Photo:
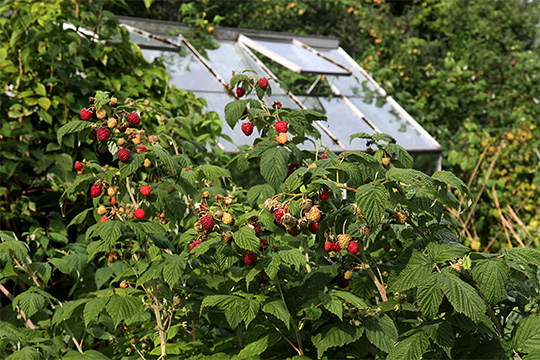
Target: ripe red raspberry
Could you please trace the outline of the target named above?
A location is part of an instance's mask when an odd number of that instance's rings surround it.
[[[317,223],[310,223],[308,227],[310,232],[314,234],[316,234],[318,230],[319,226],[319,224]]]
[[[344,279],[338,282],[338,285],[342,288],[347,288],[349,284],[349,281]]]
[[[138,155],[139,154],[147,151],[147,149],[145,145],[141,144],[137,149],[136,151]]]
[[[108,128],[103,127],[98,129],[96,134],[99,141],[104,142],[109,138],[110,132]]]
[[[197,246],[202,243],[200,240],[196,240],[191,244],[189,246],[190,251],[191,251]]]
[[[332,243],[332,248],[331,246],[332,251],[339,252],[341,249],[338,243],[337,242],[333,242],[335,243]]]
[[[136,218],[140,220],[140,219],[144,218],[145,214],[145,211],[143,209],[139,208],[135,210],[134,215]]]
[[[83,121],[87,121],[91,119],[93,112],[88,110],[84,108],[83,108],[80,113],[80,116]]]
[[[261,227],[259,223],[255,223],[253,224],[252,225],[252,226],[254,230],[257,237],[260,237],[261,235]]]
[[[121,125],[118,129],[121,133],[125,133],[127,129],[127,128],[124,124],[122,127]]]
[[[320,196],[321,200],[328,200],[330,196],[330,193],[326,191],[323,191]]]
[[[263,89],[266,89],[268,86],[268,81],[264,76],[262,79],[261,77],[258,81],[259,86]]]
[[[241,128],[242,132],[247,136],[250,136],[253,132],[253,127],[254,129],[253,123],[249,122],[241,124]]]
[[[123,148],[123,149],[118,150],[117,155],[119,160],[123,162],[127,162],[129,158],[130,154],[130,153],[129,149],[127,149]]]
[[[268,249],[269,245],[268,241],[266,239],[262,238],[260,238],[260,248],[259,246],[260,251],[264,251]]]
[[[140,122],[140,115],[135,112],[131,112],[127,117],[127,121],[133,125],[138,125]]]
[[[84,166],[83,163],[82,163],[78,161],[76,161],[74,165],[74,169],[78,171],[82,170]]]
[[[332,248],[332,243],[330,241],[326,241],[325,244],[325,249],[327,252],[331,250]]]
[[[236,93],[238,98],[240,98],[244,96],[246,91],[242,88],[240,87],[236,89]]]
[[[102,189],[97,185],[93,185],[91,188],[91,196],[95,198],[96,197],[100,196],[102,192]]]
[[[105,215],[104,214],[100,220],[101,223],[107,221],[109,221],[108,217]]]
[[[357,241],[352,240],[349,245],[347,249],[349,253],[354,255],[358,253],[359,249],[359,245],[358,245]]]
[[[279,121],[275,124],[275,128],[278,133],[286,133],[288,128],[288,126],[286,122],[284,121]]]
[[[327,159],[328,157],[326,152],[320,157],[323,159]]]
[[[214,220],[212,216],[210,215],[204,215],[200,220],[201,225],[204,230],[212,230],[214,226]]]
[[[244,263],[248,266],[252,266],[255,263],[256,259],[256,254],[252,252],[248,252],[243,255],[243,259]]]
[[[276,221],[280,224],[282,224],[282,218],[285,213],[283,209],[279,209],[275,211],[274,214]]]
[[[150,194],[151,193],[151,189],[149,185],[143,185],[140,189],[140,191],[142,194],[146,196]]]

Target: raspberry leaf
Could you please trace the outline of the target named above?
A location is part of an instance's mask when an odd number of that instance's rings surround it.
[[[85,121],[79,120],[77,121],[73,121],[69,122],[61,127],[58,131],[57,134],[57,140],[60,145],[62,144],[63,137],[68,134],[77,133],[87,128],[92,127],[93,123],[89,121]]]

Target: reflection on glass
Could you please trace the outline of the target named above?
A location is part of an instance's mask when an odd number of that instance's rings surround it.
[[[282,42],[262,40],[254,40],[255,42],[280,55],[290,61],[298,65],[302,68],[302,72],[307,73],[318,73],[325,74],[334,73],[346,75],[350,73],[344,69],[313,53],[297,45],[290,42]],[[264,54],[267,56],[271,57],[269,54]]]
[[[157,58],[161,57],[164,64],[170,77],[170,84],[182,89],[194,91],[209,91],[226,92],[226,90],[212,74],[198,62],[194,56],[188,53],[185,56],[177,51],[168,51],[148,49],[142,49],[143,55],[148,61],[152,61]]]
[[[383,98],[379,97],[362,98],[350,97],[349,99],[381,132],[386,133],[395,138],[398,144],[409,150],[430,149],[436,148],[425,138],[403,117]]]
[[[353,72],[351,76],[340,76],[328,75],[327,78],[329,82],[338,88],[343,95],[348,96],[356,96],[360,97],[365,96],[377,96],[379,95],[374,84],[367,79],[361,72],[353,68]],[[347,60],[340,54],[337,49],[327,50],[329,49],[316,49],[321,53],[330,58],[351,68],[353,67],[348,64]]]

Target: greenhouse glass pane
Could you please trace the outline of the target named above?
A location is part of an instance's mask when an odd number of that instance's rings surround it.
[[[349,96],[355,96],[359,97],[366,96],[379,96],[375,85],[370,81],[359,71],[353,68],[347,61],[338,51],[337,49],[327,50],[318,49],[322,54],[347,66],[352,69],[352,76],[340,76],[330,75],[326,76],[328,81],[339,89],[342,95]]]
[[[157,58],[162,57],[165,66],[170,77],[170,84],[182,89],[194,91],[205,91],[226,92],[225,87],[191,54],[182,55],[177,51],[168,51],[148,49],[142,49],[143,55],[150,62]]]
[[[350,74],[348,71],[341,67],[336,65],[304,48],[291,42],[283,42],[264,40],[251,40],[261,47],[255,49],[264,55],[294,71],[290,67],[274,58],[272,52],[281,56],[301,68],[301,73],[326,74],[341,74],[346,75]],[[264,49],[270,50],[265,52]]]
[[[408,150],[423,150],[436,149],[436,147],[424,137],[382,97],[362,98],[350,97],[349,99],[381,132],[386,133],[395,138],[398,144]]]
[[[135,32],[129,32],[130,36],[130,41],[140,46],[148,46],[165,48],[176,49],[178,49],[171,45],[166,43]]]
[[[317,111],[321,111],[320,106],[324,110],[323,112],[328,118],[328,122],[322,122],[333,135],[345,146],[347,150],[362,150],[366,147],[359,141],[353,141],[349,146],[350,135],[359,132],[364,132],[370,134],[375,132],[366,122],[353,112],[353,110],[340,98],[336,98],[328,99],[321,96],[316,98],[302,98],[303,104]],[[337,151],[344,151],[334,144],[332,150]]]

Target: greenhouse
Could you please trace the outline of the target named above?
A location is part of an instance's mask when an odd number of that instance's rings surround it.
[[[161,57],[169,73],[171,85],[193,92],[207,101],[209,110],[217,112],[223,120],[225,105],[236,98],[227,81],[233,73],[249,69],[269,78],[272,89],[272,100],[265,98],[268,107],[278,100],[283,106],[295,109],[312,109],[323,113],[328,117],[328,122],[318,122],[322,135],[321,144],[336,152],[366,149],[366,141],[350,141],[350,135],[356,133],[387,133],[409,152],[439,154],[441,150],[439,143],[428,133],[376,82],[340,47],[337,39],[333,38],[228,28],[216,28],[213,33],[220,47],[205,50],[204,56],[181,34],[185,28],[179,23],[120,17],[121,24],[130,31],[131,41],[139,45],[148,61]],[[298,93],[285,89],[281,80],[272,70],[277,68],[302,75],[314,81],[308,88]],[[236,131],[225,125],[223,130],[234,142],[220,141],[225,151],[233,152],[238,146],[250,142],[240,131]],[[306,148],[313,148],[313,143],[305,142]],[[327,91],[322,87],[324,82]]]

